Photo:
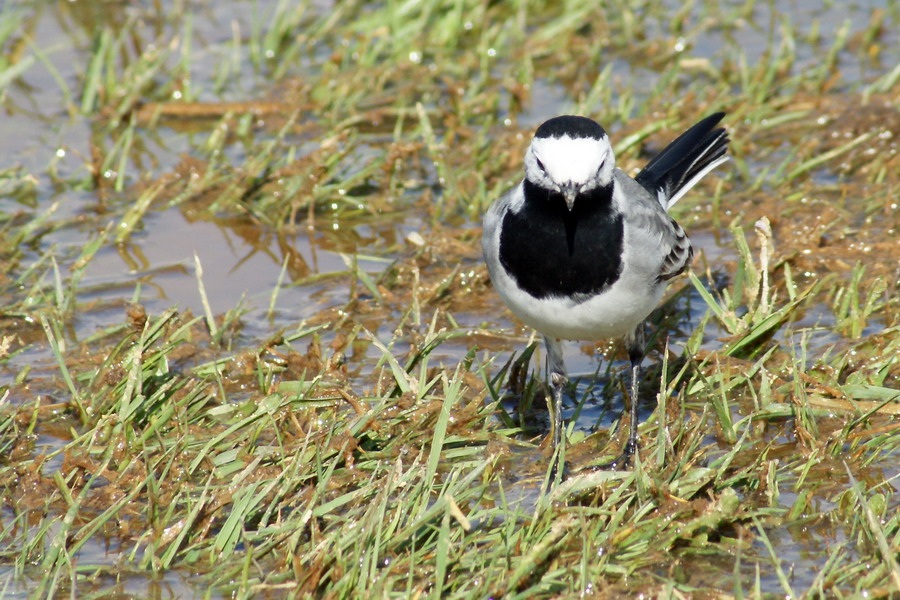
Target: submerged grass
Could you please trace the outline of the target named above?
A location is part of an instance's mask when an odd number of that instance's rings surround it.
[[[620,597],[875,596],[900,595],[900,425],[897,210],[897,12],[891,4],[842,23],[783,14],[758,3],[614,4],[411,0],[373,4],[349,1],[324,12],[314,3],[234,3],[249,21],[173,8],[22,2],[0,16],[0,98],[7,112],[43,132],[66,130],[58,147],[26,146],[21,159],[0,167],[0,595],[42,597],[115,593],[143,596]],[[567,451],[572,477],[550,487],[541,380],[528,373],[535,347],[503,317],[479,259],[477,222],[488,203],[516,179],[532,125],[553,113],[583,111],[609,125],[621,167],[630,171],[702,113],[727,109],[734,165],[679,205],[679,221],[708,244],[684,287],[653,317],[653,374],[642,386],[641,451],[631,472],[591,471],[622,444],[617,429],[589,421],[593,402],[621,409],[617,362],[599,373],[597,388],[578,386]],[[273,288],[220,314],[212,308],[209,264],[185,245],[199,313],[146,299],[146,288],[159,285],[139,253],[165,211],[225,226],[252,249],[273,257]],[[99,282],[88,273],[107,249],[122,253],[132,272]],[[309,287],[302,323],[280,316],[285,294]],[[36,33],[49,13],[65,35],[66,53]],[[340,257],[335,270],[320,269],[314,249]],[[173,573],[191,577],[184,590],[171,586]],[[299,236],[313,249],[311,260],[294,246]],[[853,83],[847,62],[870,74]],[[162,586],[133,592],[134,580]]]

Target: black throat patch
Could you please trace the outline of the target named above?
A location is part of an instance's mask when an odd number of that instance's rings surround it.
[[[583,301],[603,291],[618,279],[622,270],[621,256],[624,236],[622,216],[612,210],[612,186],[595,190],[576,199],[573,210],[569,211],[561,194],[549,192],[525,180],[524,185],[525,202],[518,213],[508,212],[503,219],[499,248],[499,261],[522,289],[536,298],[572,296],[578,301]]]

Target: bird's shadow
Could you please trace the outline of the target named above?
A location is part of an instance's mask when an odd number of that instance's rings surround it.
[[[614,360],[600,359],[593,373],[571,374],[563,398],[563,418],[565,423],[574,423],[575,429],[587,436],[606,430],[611,437],[627,408],[630,365],[623,345],[616,345]],[[534,441],[548,434],[552,428],[548,400],[552,396],[543,376],[544,369],[529,369],[539,342],[531,343],[519,356],[513,355],[493,380],[494,388],[503,390],[499,396],[498,417],[506,426],[518,428],[522,439]],[[643,362],[639,384],[638,417],[641,424],[654,412],[663,377],[663,356],[669,339],[685,339],[696,312],[692,308],[695,292],[686,285],[647,318],[647,356]],[[674,356],[670,350],[667,364],[667,374],[677,373],[690,358],[680,355]]]
[[[593,374],[580,374],[571,376],[563,396],[563,418],[565,423],[575,423],[575,429],[588,435],[609,429],[616,425],[627,408],[627,391],[629,372],[628,360],[603,360]],[[536,371],[527,372],[527,360],[525,365],[516,367],[525,372],[525,376],[506,388],[500,399],[500,418],[506,425],[519,428],[523,438],[530,439],[548,434],[551,427],[551,421],[548,402],[552,392]],[[645,365],[639,386],[638,413],[641,423],[655,410],[657,394],[660,390],[661,365],[654,363]],[[513,362],[522,361],[530,352],[526,351]],[[677,367],[670,360],[670,368]],[[533,353],[533,345],[528,348]]]

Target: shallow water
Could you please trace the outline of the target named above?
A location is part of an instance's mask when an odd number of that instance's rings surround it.
[[[204,310],[195,264],[202,264],[202,283],[212,311],[218,314],[242,305],[240,342],[251,346],[281,330],[297,330],[304,321],[346,304],[349,292],[347,254],[358,253],[360,268],[375,275],[411,248],[403,242],[411,233],[427,233],[427,228],[416,214],[395,215],[374,223],[346,223],[336,229],[324,216],[312,235],[302,226],[285,238],[243,220],[208,221],[194,218],[188,207],[156,208],[143,218],[141,227],[124,244],[103,246],[86,271],[78,300],[90,308],[80,312],[69,335],[72,345],[122,321],[125,303],[135,298],[154,314],[173,306],[199,316]],[[91,121],[67,109],[56,75],[75,89],[77,67],[87,55],[93,30],[102,23],[126,22],[135,10],[122,3],[52,3],[20,1],[3,4],[3,10],[21,10],[35,43],[46,51],[58,74],[36,65],[28,69],[22,84],[7,89],[0,124],[0,170],[15,166],[40,175],[34,189],[33,206],[0,195],[0,212],[42,214],[54,208],[48,222],[66,225],[41,237],[40,247],[25,249],[25,265],[53,246],[60,252],[64,272],[82,247],[109,223],[108,209],[95,194],[61,182],[87,179],[84,165],[94,133]],[[695,38],[695,52],[715,60],[722,45],[735,44],[746,49],[748,62],[759,59],[772,42],[768,24],[784,19],[803,24],[801,31],[819,30],[821,40],[795,40],[799,69],[815,64],[833,32],[847,23],[852,34],[865,28],[872,10],[897,10],[889,0],[845,4],[799,1],[784,5],[757,3],[751,19]],[[620,380],[626,373],[626,362],[619,356],[610,370],[595,349],[569,343],[565,355],[570,372],[579,376],[565,408],[565,418],[572,417],[583,398],[575,428],[587,433],[614,423],[623,407]],[[236,28],[265,25],[279,3],[275,0],[208,2],[194,20],[196,88],[211,90],[210,79],[226,55]],[[129,184],[145,169],[157,174],[174,171],[184,155],[195,151],[207,134],[164,125],[148,134],[126,168]],[[843,533],[814,531],[769,533],[780,556],[794,566],[792,582],[801,590],[808,585],[829,544],[844,542]],[[522,337],[495,298],[493,305],[453,313],[463,327],[500,329],[510,336],[494,343],[489,354],[502,363],[510,351],[523,349]],[[849,87],[884,73],[900,60],[900,27],[884,33],[886,55],[869,60],[847,50],[841,53],[843,86]],[[189,577],[171,571],[164,581],[148,581],[139,574],[126,575],[113,591],[123,596],[171,598],[202,594]],[[556,113],[573,110],[564,88],[549,77],[533,86],[530,105],[515,119],[523,130]],[[736,259],[727,231],[690,227],[690,206],[685,202],[686,228],[709,265],[724,265]],[[255,69],[242,68],[241,76],[215,93],[205,90],[199,101],[239,101],[265,94],[271,83]],[[33,347],[10,360],[3,371],[4,385],[28,364],[36,375],[55,371],[55,359],[47,345]],[[656,79],[656,71],[613,59],[613,78],[638,88]],[[689,332],[707,311],[697,295],[689,290],[675,302],[687,316],[677,327]],[[14,580],[11,568],[0,565],[0,597],[24,597],[33,582]],[[113,571],[123,557],[99,543],[91,543],[81,552],[88,563],[108,563]],[[435,361],[453,365],[466,355],[468,340],[447,341],[432,355]],[[373,350],[354,365],[361,386],[367,386],[380,353]],[[834,321],[829,307],[815,306],[797,326],[826,325]],[[811,356],[841,341],[825,329],[807,340]],[[52,452],[68,440],[44,433],[36,440],[36,452]],[[42,393],[53,394],[59,382],[47,382],[11,402],[24,404]],[[725,333],[709,324],[703,348],[716,348]],[[246,160],[241,144],[229,146],[227,159],[238,165]],[[778,579],[768,575],[762,582],[765,592],[780,592]],[[388,318],[375,333],[387,341],[395,325]],[[127,195],[113,193],[109,203],[129,203]],[[59,458],[44,463],[45,472],[59,468]],[[644,402],[640,416],[646,420],[654,406]],[[316,2],[313,10],[329,10],[329,2]],[[155,24],[143,22],[147,41]],[[793,342],[780,332],[778,342],[789,346]],[[782,494],[781,503],[791,505],[791,494]],[[282,276],[286,259],[292,267]],[[763,558],[765,548],[753,548]]]

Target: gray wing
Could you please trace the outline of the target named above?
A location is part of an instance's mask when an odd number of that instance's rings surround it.
[[[620,209],[631,233],[639,243],[645,264],[651,265],[651,272],[647,275],[656,277],[657,282],[667,281],[684,272],[690,263],[693,253],[691,243],[683,229],[647,190],[618,168],[615,173],[616,186],[621,192],[618,199]]]

